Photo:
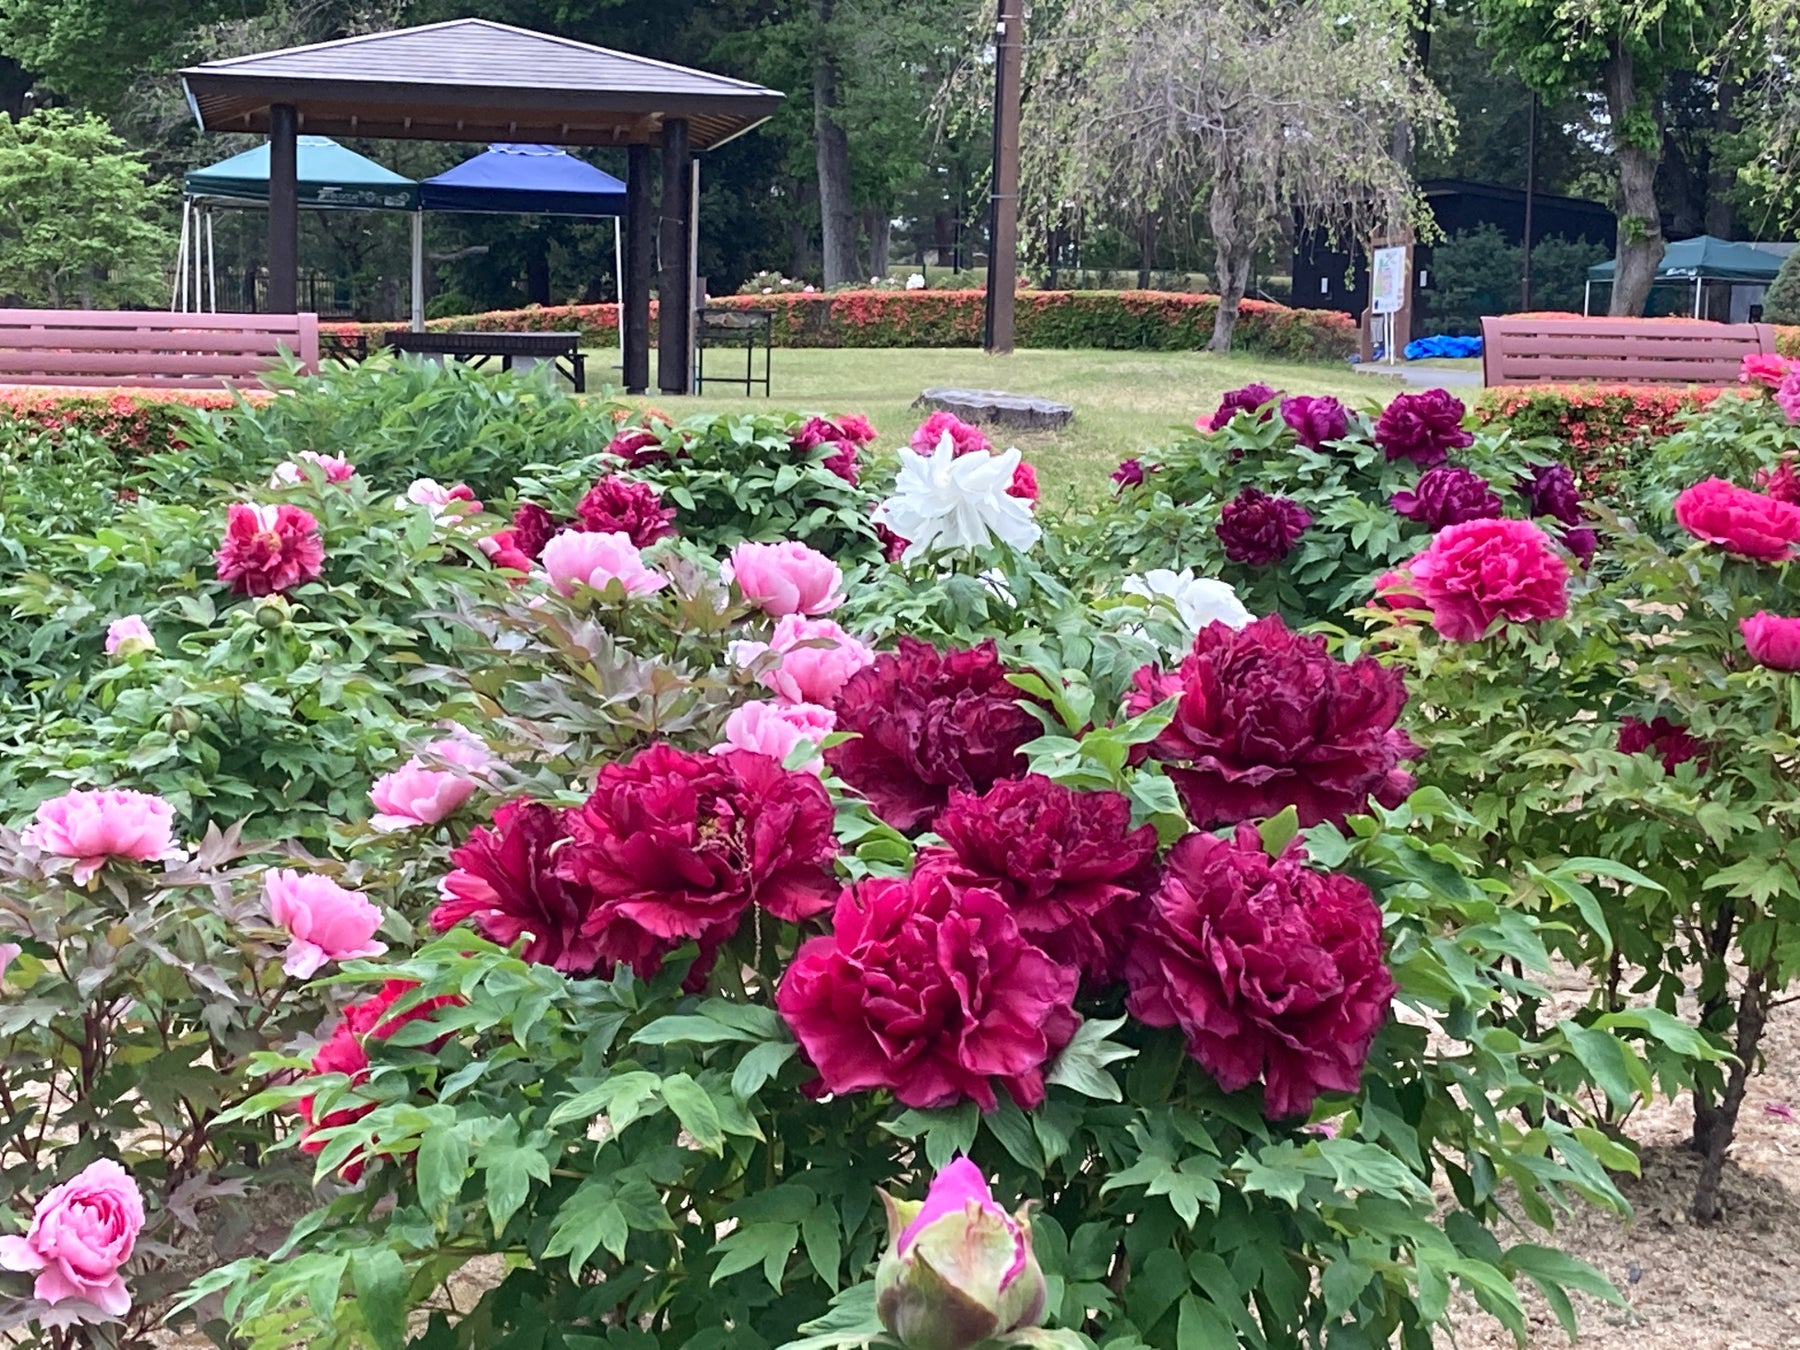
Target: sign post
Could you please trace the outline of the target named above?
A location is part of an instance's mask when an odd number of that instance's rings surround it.
[[[1403,245],[1377,247],[1373,250],[1370,275],[1370,310],[1373,315],[1385,317],[1385,357],[1388,364],[1396,364],[1395,350],[1397,331],[1396,317],[1406,306],[1410,284],[1408,272],[1409,249]]]

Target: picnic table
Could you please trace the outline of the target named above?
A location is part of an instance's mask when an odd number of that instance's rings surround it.
[[[585,392],[585,356],[581,353],[579,332],[393,332],[386,337],[386,346],[397,352],[437,359],[457,359],[478,369],[497,359],[505,370],[526,369],[548,362],[571,383],[575,393]]]

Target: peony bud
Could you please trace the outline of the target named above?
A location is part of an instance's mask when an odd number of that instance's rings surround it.
[[[1045,1279],[1033,1255],[1026,1207],[1011,1216],[997,1205],[980,1170],[967,1158],[959,1158],[937,1175],[924,1202],[900,1201],[882,1192],[892,1243],[880,1262],[876,1276],[877,1313],[884,1328],[908,1350],[966,1350],[990,1338],[1040,1324],[1046,1305]]]

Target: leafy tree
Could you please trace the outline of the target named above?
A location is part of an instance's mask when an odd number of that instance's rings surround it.
[[[1230,0],[1202,7],[1177,0],[1067,0],[1058,21],[1048,27],[1034,10],[1039,39],[1030,52],[1023,143],[1028,198],[1105,204],[1094,209],[1124,222],[1150,212],[1185,213],[1204,202],[1216,252],[1215,279],[1221,298],[1210,350],[1227,351],[1256,252],[1298,223],[1358,240],[1405,223],[1416,207],[1412,178],[1393,152],[1409,126],[1428,139],[1447,134],[1452,114],[1417,66],[1411,3]]]
[[[0,223],[0,292],[30,304],[100,306],[155,302],[163,296],[163,269],[175,246],[166,222],[167,189],[148,182],[146,167],[101,117],[48,108],[18,121],[0,113],[0,198],[7,206]]]

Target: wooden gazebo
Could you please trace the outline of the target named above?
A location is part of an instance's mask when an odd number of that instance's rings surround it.
[[[692,313],[691,157],[739,136],[773,115],[783,96],[762,86],[485,20],[465,19],[206,63],[181,72],[187,98],[200,126],[207,131],[267,134],[270,144],[269,224],[270,310],[291,314],[297,307],[298,240],[297,139],[299,134],[472,142],[520,142],[628,148],[623,305],[625,387],[637,393],[648,387],[653,149],[661,149],[659,389],[672,395],[689,392]]]

